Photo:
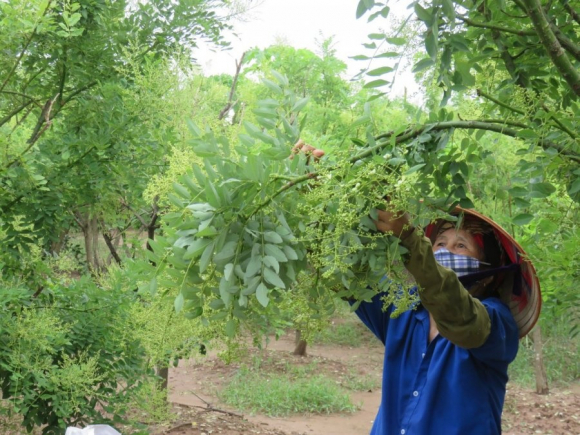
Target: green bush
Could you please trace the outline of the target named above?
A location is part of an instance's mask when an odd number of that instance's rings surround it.
[[[134,297],[132,292],[125,292],[120,289],[106,290],[95,285],[88,276],[66,286],[56,285],[46,289],[36,298],[32,296],[32,291],[21,288],[0,288],[0,386],[3,398],[9,402],[9,411],[22,415],[22,424],[29,432],[36,426],[43,426],[43,433],[62,433],[62,429],[69,425],[119,421],[130,397],[147,373],[142,349],[131,328],[127,328],[129,308]]]

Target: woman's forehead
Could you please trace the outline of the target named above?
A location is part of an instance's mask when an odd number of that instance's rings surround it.
[[[468,242],[475,243],[474,237],[469,231],[462,229],[451,228],[442,232],[437,236],[436,240],[445,239],[445,240],[454,239],[461,239]]]

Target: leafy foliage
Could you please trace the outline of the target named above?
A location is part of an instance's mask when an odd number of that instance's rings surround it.
[[[132,296],[118,288],[110,291],[99,288],[85,278],[67,287],[55,285],[33,300],[31,294],[22,288],[3,288],[1,294],[2,315],[1,320],[0,382],[3,398],[11,403],[11,411],[23,415],[23,424],[29,432],[36,426],[44,426],[43,433],[61,433],[66,425],[108,420],[105,413],[118,419],[123,415],[126,403],[147,373],[142,349],[132,330],[126,327]]]

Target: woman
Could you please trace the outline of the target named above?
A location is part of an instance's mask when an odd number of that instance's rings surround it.
[[[379,230],[397,235],[409,251],[405,266],[417,282],[420,305],[394,319],[390,318],[391,308],[384,312],[380,294],[368,303],[362,303],[356,311],[357,315],[385,345],[384,369],[381,406],[370,434],[426,435],[430,434],[489,435],[501,433],[501,416],[507,381],[507,368],[517,355],[518,339],[529,331],[537,319],[540,308],[540,288],[533,266],[523,257],[524,251],[504,230],[485,216],[470,210],[456,209],[455,214],[460,215],[462,223],[458,229],[453,222],[440,221],[425,228],[425,238],[411,226],[407,215],[379,211],[376,225]]]

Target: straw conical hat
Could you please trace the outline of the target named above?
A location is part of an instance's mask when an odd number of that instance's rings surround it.
[[[496,237],[501,244],[507,256],[506,262],[520,265],[520,273],[516,273],[508,304],[519,329],[520,338],[526,335],[534,326],[539,316],[541,308],[541,292],[540,285],[535,268],[523,249],[508,232],[490,218],[474,210],[457,207],[451,214],[456,215],[462,215],[466,218],[480,220],[488,224],[492,227]],[[439,221],[429,225],[425,229],[425,235],[433,240],[437,234],[435,230],[443,221]]]

